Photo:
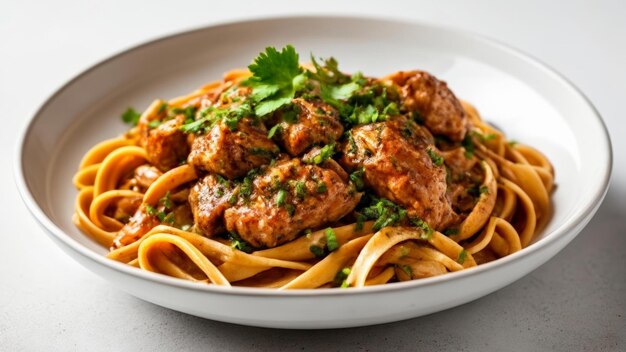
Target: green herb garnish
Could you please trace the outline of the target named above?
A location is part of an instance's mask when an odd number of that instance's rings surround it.
[[[370,205],[360,210],[360,212],[366,219],[375,220],[373,227],[374,232],[386,227],[396,225],[406,218],[406,210],[387,199],[370,196],[371,197],[371,201]]]
[[[241,238],[237,233],[233,232],[229,232],[228,237],[229,235],[229,239],[231,242],[231,248],[239,250],[247,253],[251,253],[253,249],[252,246],[242,239]]]
[[[307,194],[307,190],[306,185],[304,181],[297,181],[295,185],[295,189],[296,195],[299,199],[303,199],[306,195]]]
[[[363,168],[359,168],[358,170],[350,174],[349,178],[355,186],[357,190],[358,191],[359,191],[363,190],[365,186],[364,181],[364,170]]]
[[[465,249],[463,249],[459,254],[457,260],[458,263],[462,265],[463,265],[466,259],[467,255],[467,253]]]
[[[470,159],[474,156],[475,146],[473,141],[469,134],[467,134],[461,143],[465,150],[464,156],[468,159]]]
[[[442,157],[431,149],[432,148],[427,148],[426,151],[429,156],[431,160],[436,166],[440,166],[443,165],[444,159],[443,161],[443,157]]]
[[[279,132],[283,129],[282,128],[280,124],[275,124],[269,131],[267,137],[271,139],[277,133],[281,133]]]
[[[122,120],[126,123],[135,126],[137,125],[141,116],[141,114],[131,107],[129,107],[121,116]]]
[[[316,245],[311,245],[309,248],[310,252],[314,254],[317,257],[323,257],[325,253],[324,253],[324,248]]]
[[[489,194],[488,187],[484,185],[478,186],[480,185],[476,185],[472,187],[467,189],[467,193],[476,198],[481,196],[483,194]]]
[[[339,246],[334,230],[331,228],[327,228],[325,231],[326,241],[328,250],[332,252],[333,251],[340,247]]]
[[[306,163],[318,165],[321,164],[331,158],[332,156],[335,152],[335,145],[333,144],[328,144],[330,145],[326,145],[320,149],[319,153],[318,153],[311,158],[304,160]]]
[[[252,72],[252,76],[243,83],[252,88],[252,99],[256,104],[254,108],[256,115],[261,116],[267,115],[285,105],[290,104],[292,99],[295,97],[295,93],[303,87],[306,79],[303,71],[299,64],[299,57],[293,46],[288,45],[279,51],[272,47],[267,47],[265,51],[261,53],[248,68]]]
[[[338,286],[342,288],[347,288],[348,284],[346,280],[350,273],[351,273],[351,269],[347,267],[343,268],[337,272],[333,281],[336,287],[337,286]]]
[[[405,272],[409,277],[410,278],[412,278],[413,273],[412,268],[408,265],[401,265],[400,267],[404,273]]]
[[[453,228],[449,228],[443,231],[443,233],[444,235],[449,236],[455,235],[459,233],[459,229]]]
[[[286,201],[287,192],[283,189],[280,189],[277,194],[276,201],[276,205],[279,207],[284,205]]]
[[[320,194],[328,192],[327,191],[327,187],[325,183],[326,182],[320,181],[317,185],[316,192]]]

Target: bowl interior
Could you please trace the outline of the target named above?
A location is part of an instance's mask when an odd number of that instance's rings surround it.
[[[509,137],[537,148],[548,156],[555,168],[557,187],[552,199],[555,210],[552,219],[533,245],[554,234],[556,230],[587,211],[590,204],[604,191],[610,166],[610,146],[602,124],[591,107],[580,94],[557,75],[511,50],[486,40],[452,31],[419,24],[349,18],[290,18],[256,21],[197,30],[146,44],[112,58],[77,77],[51,98],[37,114],[24,137],[21,158],[24,180],[37,205],[53,223],[72,239],[92,251],[103,255],[106,251],[74,227],[71,221],[76,193],[71,179],[83,154],[97,142],[120,134],[128,128],[121,122],[120,115],[130,105],[141,111],[155,98],[169,98],[185,94],[205,83],[219,78],[229,69],[246,66],[266,46],[292,43],[301,54],[301,61],[308,61],[310,53],[323,57],[335,56],[343,70],[350,72],[359,70],[368,75],[378,76],[398,70],[423,69],[446,81],[458,97],[475,105],[484,118],[503,130]]]

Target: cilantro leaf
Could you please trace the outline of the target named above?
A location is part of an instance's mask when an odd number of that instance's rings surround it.
[[[356,82],[352,82],[341,85],[337,86],[325,85],[321,85],[321,95],[322,99],[327,101],[349,100],[352,96],[360,87]]]
[[[302,69],[299,64],[299,57],[293,46],[288,45],[280,51],[273,47],[267,47],[265,51],[259,54],[259,55],[248,68],[253,75],[244,83],[252,88],[252,93],[251,98],[256,103],[254,108],[256,115],[261,116],[267,115],[285,105],[289,104],[295,96],[295,93],[303,87],[306,79]]]

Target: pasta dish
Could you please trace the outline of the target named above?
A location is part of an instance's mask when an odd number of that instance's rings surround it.
[[[130,107],[121,118],[133,126],[122,136],[101,142],[86,153],[73,180],[78,190],[73,221],[84,233],[109,249],[108,258],[146,270],[182,279],[213,285],[263,287],[282,289],[326,288],[352,288],[425,278],[473,267],[508,255],[528,246],[551,216],[550,195],[554,187],[554,171],[548,159],[536,149],[507,139],[503,132],[483,120],[473,106],[458,99],[445,82],[422,70],[401,71],[379,78],[341,72],[335,59],[311,59],[311,64],[301,64],[296,49],[289,45],[279,50],[269,47],[246,68],[233,70],[188,95],[170,100],[157,99],[141,114]]]

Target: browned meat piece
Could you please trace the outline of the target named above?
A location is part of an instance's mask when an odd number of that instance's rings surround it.
[[[478,162],[478,158],[467,158],[465,155],[466,150],[462,147],[457,147],[446,151],[442,151],[441,154],[445,160],[445,162],[448,167],[448,198],[450,199],[454,209],[461,214],[465,214],[470,212],[475,207],[476,198],[467,191],[476,185],[481,183],[483,178],[482,171],[476,173],[476,166]]]
[[[446,83],[423,71],[410,71],[406,72],[400,71],[384,78],[400,86],[404,107],[410,112],[418,113],[425,125],[433,134],[446,136],[452,140],[458,142],[462,141],[465,136],[467,129],[467,118],[464,109],[459,101],[448,87]]]
[[[287,151],[290,155],[295,156],[299,155],[312,146],[318,144],[322,145],[332,143],[340,138],[344,130],[339,118],[337,110],[325,103],[319,101],[311,102],[298,98],[293,100],[294,105],[293,110],[289,110],[276,115],[281,115],[282,121],[276,133],[276,138],[279,142]],[[288,115],[293,114],[294,110],[298,116],[294,116],[295,121],[289,121],[292,119]]]
[[[193,213],[194,221],[199,230],[207,236],[211,236],[223,231],[223,216],[224,212],[230,205],[229,201],[235,192],[235,185],[230,181],[215,175],[209,174],[200,180],[191,190],[189,194],[189,201]]]
[[[363,166],[365,183],[374,190],[377,195],[388,199],[406,208],[412,214],[419,217],[436,229],[443,229],[457,218],[446,196],[446,172],[439,154],[428,131],[403,116],[395,116],[388,121],[356,127],[350,131],[350,135],[343,147],[343,155],[340,162],[344,167],[353,170]]]
[[[142,165],[138,167],[134,171],[134,178],[137,185],[143,189],[147,189],[156,179],[162,175],[161,171],[154,167],[146,164],[147,165]]]
[[[117,220],[125,223],[129,221],[132,215],[135,214],[142,202],[142,197],[123,197],[113,203],[112,206],[113,210],[111,216]]]
[[[280,151],[277,145],[267,138],[267,131],[261,123],[257,123],[251,118],[245,118],[238,122],[236,130],[232,130],[223,122],[217,123],[206,135],[198,137],[194,140],[188,162],[197,168],[232,179],[243,176],[255,168],[269,163]]]
[[[145,148],[147,153],[148,161],[153,165],[164,171],[171,169],[181,164],[187,157],[189,153],[189,146],[187,142],[187,135],[179,129],[183,122],[184,116],[179,116],[177,118],[164,122],[157,127],[149,130]]]
[[[242,188],[239,196],[240,200],[234,207],[227,209],[224,216],[227,229],[235,232],[254,246],[273,247],[293,239],[305,229],[313,229],[322,227],[341,218],[354,209],[362,195],[356,192],[352,185],[342,180],[336,172],[314,165],[304,164],[299,158],[286,161],[282,161],[268,168],[254,179],[248,200],[245,192]]]
[[[117,235],[113,242],[112,249],[123,247],[136,241],[160,223],[156,216],[148,214],[147,210],[145,206],[140,206],[127,224],[124,225]]]

